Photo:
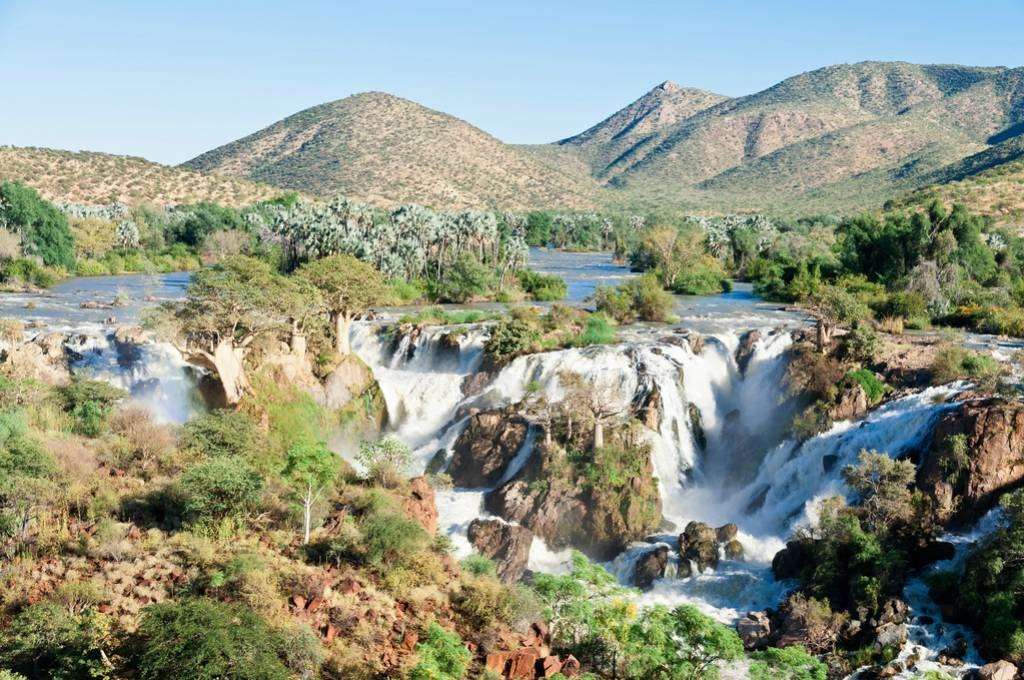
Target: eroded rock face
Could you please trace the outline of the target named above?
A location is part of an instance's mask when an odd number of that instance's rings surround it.
[[[481,412],[471,416],[468,425],[455,443],[447,472],[456,486],[475,488],[491,486],[498,482],[508,465],[518,452],[527,435],[528,423],[521,417],[508,410]]]
[[[403,499],[403,509],[408,516],[418,522],[432,535],[436,533],[438,524],[438,516],[435,499],[435,492],[424,475],[410,479],[408,496]]]
[[[322,405],[329,409],[337,410],[345,407],[355,398],[363,394],[375,381],[369,368],[356,355],[348,355],[341,358],[333,370],[328,374],[323,382],[323,390]]]
[[[737,630],[746,650],[752,650],[767,646],[772,634],[772,628],[769,615],[765,611],[749,612],[746,617],[740,619],[736,624]]]
[[[842,391],[828,411],[829,418],[833,421],[855,420],[863,417],[867,414],[869,407],[866,393],[861,385],[857,384]]]
[[[742,335],[734,356],[736,363],[741,375],[745,375],[747,369],[755,351],[757,343],[761,338],[761,334],[759,330],[751,330]]]
[[[486,519],[476,518],[468,526],[468,539],[478,552],[494,561],[499,578],[506,583],[517,582],[522,576],[528,563],[530,549],[533,539],[533,533],[525,527],[509,524],[497,519]]]
[[[642,555],[635,563],[632,578],[633,585],[644,590],[649,589],[655,580],[664,577],[669,557],[669,546],[660,545]]]
[[[630,543],[651,533],[660,524],[661,508],[657,485],[648,456],[642,474],[628,479],[624,485],[615,487],[595,487],[573,477],[564,452],[556,445],[550,448],[538,442],[537,449],[526,465],[512,479],[485,495],[485,506],[488,511],[529,528],[553,549],[575,547],[595,559],[606,560],[612,558]]]
[[[1001,660],[996,662],[987,664],[983,666],[978,670],[977,675],[980,680],[1014,680],[1017,673],[1017,666],[1005,660]]]
[[[2,364],[6,373],[20,379],[35,379],[48,385],[59,386],[66,385],[70,380],[71,376],[65,344],[66,338],[62,333],[56,332],[41,335],[27,342],[11,343],[3,353]]]
[[[1001,494],[1024,484],[1024,404],[991,397],[985,400],[963,403],[943,415],[935,427],[931,446],[918,468],[917,486],[933,499],[938,521],[961,526],[977,519],[994,505]]]

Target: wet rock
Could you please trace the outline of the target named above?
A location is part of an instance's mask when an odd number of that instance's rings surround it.
[[[486,371],[480,371],[466,376],[461,383],[461,390],[464,397],[474,396],[481,393],[494,377],[493,373]]]
[[[533,539],[533,533],[525,527],[509,524],[497,519],[485,519],[477,518],[470,523],[468,529],[468,539],[478,552],[494,561],[499,578],[506,583],[513,583],[521,578],[526,568]]]
[[[692,403],[688,403],[687,410],[691,427],[691,432],[697,445],[702,452],[706,450],[707,444],[706,434],[703,426],[702,415],[698,407]]]
[[[898,598],[888,598],[882,605],[878,613],[871,622],[873,626],[878,627],[887,624],[903,624],[908,620],[909,614],[909,607],[906,602]]]
[[[838,461],[838,454],[825,454],[822,458],[822,468],[824,473],[830,473],[834,468]]]
[[[800,644],[813,654],[822,653],[833,648],[843,629],[844,617],[834,613],[827,617],[816,605],[801,594],[797,593],[788,597],[780,607],[777,622],[773,622],[776,628],[775,639],[771,642],[775,646],[782,647]]]
[[[738,528],[736,524],[732,523],[729,523],[716,528],[716,540],[720,543],[727,543],[737,537],[738,533]]]
[[[718,567],[719,558],[718,542],[715,529],[702,522],[690,522],[679,537],[679,554],[684,559],[693,561],[701,572]]]
[[[408,516],[418,522],[432,535],[436,533],[438,517],[435,500],[435,493],[424,475],[410,479],[408,496],[403,499],[403,509]]]
[[[746,617],[740,619],[736,625],[738,634],[743,642],[745,649],[752,650],[762,647],[767,646],[772,633],[771,621],[767,613],[762,611],[748,613]]]
[[[1005,660],[1001,660],[996,662],[987,664],[978,669],[977,676],[980,680],[1014,680],[1017,673],[1017,666]]]
[[[425,469],[426,474],[431,475],[441,473],[445,468],[447,461],[447,452],[443,449],[438,449],[428,462]]]
[[[644,590],[650,589],[654,581],[664,577],[669,557],[669,550],[668,546],[661,545],[643,554],[635,563],[632,578],[633,585]]]
[[[660,390],[655,384],[645,397],[638,410],[641,420],[646,427],[653,430],[658,431],[660,427],[662,418],[662,403]]]
[[[761,338],[761,333],[757,330],[752,330],[743,334],[740,338],[739,344],[735,352],[734,356],[736,363],[741,375],[745,375],[748,366],[756,349],[757,344]]]
[[[913,550],[910,555],[912,566],[918,569],[936,562],[952,559],[956,553],[956,549],[953,543],[943,541],[931,541]]]
[[[117,354],[117,359],[119,366],[127,368],[138,362],[142,357],[142,345],[149,341],[149,334],[140,326],[118,326],[112,335],[114,347]]]
[[[879,648],[887,648],[885,647],[897,648],[901,647],[907,640],[908,633],[906,625],[894,623],[886,623],[879,626],[875,629],[875,646]]]
[[[985,400],[963,403],[943,415],[934,429],[931,447],[924,457],[918,469],[917,486],[935,502],[937,519],[941,522],[961,526],[974,521],[992,507],[1003,492],[1014,489],[1024,483],[1024,458],[1019,454],[1024,448],[1024,404],[991,397]]]
[[[731,560],[739,560],[743,558],[744,554],[744,549],[741,543],[738,540],[734,539],[725,543],[724,548],[725,558]]]
[[[479,412],[471,417],[469,423],[454,445],[452,458],[447,470],[456,486],[476,488],[491,486],[498,482],[507,467],[525,441],[528,427],[527,421],[509,410]]]

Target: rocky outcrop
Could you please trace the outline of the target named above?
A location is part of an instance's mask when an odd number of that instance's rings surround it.
[[[992,398],[979,401],[964,402],[942,416],[933,431],[932,442],[918,469],[917,486],[934,501],[937,518],[940,522],[962,525],[977,519],[994,505],[1001,494],[1024,484],[1024,403]]]
[[[529,528],[553,549],[574,547],[596,559],[611,559],[631,542],[642,538],[658,527],[661,517],[660,498],[647,451],[624,451],[623,455],[636,456],[635,464],[643,467],[641,472],[611,484],[608,476],[596,481],[588,479],[567,460],[565,452],[556,444],[550,448],[539,442],[537,448],[529,461],[514,477],[485,496],[485,506],[488,511]]]
[[[1014,680],[1017,674],[1017,666],[1005,660],[1001,660],[996,662],[987,664],[978,669],[977,676],[979,680]]]
[[[828,418],[832,421],[840,421],[860,419],[868,413],[869,407],[867,396],[862,386],[857,383],[842,390],[828,408],[827,412]]]
[[[668,563],[670,549],[665,545],[660,545],[646,552],[638,558],[634,564],[632,579],[633,585],[644,590],[649,589],[657,579],[664,577]]]
[[[35,379],[48,385],[61,386],[70,382],[71,376],[67,353],[65,349],[65,336],[61,333],[56,332],[40,335],[26,342],[11,342],[0,358],[0,365],[6,374],[19,379]]]
[[[738,527],[734,524],[726,524],[716,529],[702,522],[689,522],[679,537],[678,553],[685,562],[695,564],[699,572],[703,572],[717,567],[720,559],[720,551],[724,550],[727,559],[741,559],[743,555],[743,547],[736,538],[738,534]]]
[[[356,355],[352,354],[342,357],[334,368],[328,373],[323,381],[323,393],[321,405],[332,410],[338,410],[347,406],[357,397],[361,395],[373,385],[374,379],[372,372]]]
[[[133,326],[118,326],[110,337],[116,352],[119,366],[126,367],[132,366],[142,358],[142,346],[150,341],[150,335],[141,326],[135,325]]]
[[[740,337],[739,345],[735,351],[734,358],[741,375],[745,375],[747,369],[755,351],[757,344],[761,338],[761,333],[757,330],[749,330]]]
[[[737,630],[746,650],[753,650],[768,646],[772,633],[772,627],[770,618],[767,612],[763,611],[749,613],[738,621],[736,625]]]
[[[508,465],[518,452],[526,439],[528,427],[527,421],[510,410],[482,411],[470,417],[468,425],[456,441],[447,471],[456,486],[473,488],[491,486],[498,482]]]
[[[424,475],[410,479],[408,494],[402,501],[403,509],[406,515],[420,523],[431,535],[436,533],[438,525],[438,514],[435,499],[435,492]]]
[[[485,519],[477,518],[470,523],[468,529],[468,539],[478,552],[494,561],[498,577],[505,583],[516,583],[522,576],[526,568],[533,539],[533,533],[525,527],[510,524],[498,519]]]
[[[508,649],[489,652],[485,656],[484,667],[487,672],[504,680],[536,680],[558,676],[569,678],[577,677],[580,673],[580,663],[572,654],[564,657],[551,654],[549,637],[546,625],[542,623],[535,623],[530,627],[530,631],[514,648],[506,643]]]

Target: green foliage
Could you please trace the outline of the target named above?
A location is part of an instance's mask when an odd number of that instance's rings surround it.
[[[45,265],[59,267],[69,270],[74,267],[74,242],[66,217],[51,204],[40,197],[35,190],[19,183],[7,181],[0,184],[0,226],[20,234],[27,254],[39,257]]]
[[[669,320],[675,303],[673,297],[663,290],[656,276],[651,273],[629,280],[615,288],[599,286],[594,294],[595,303],[598,310],[607,314],[620,323],[631,323],[637,321],[664,322]]]
[[[52,269],[40,265],[36,260],[23,258],[4,261],[0,266],[0,281],[13,285],[20,284],[28,284],[40,288],[48,288],[56,283],[58,276]]]
[[[1024,492],[1018,491],[1002,497],[1003,519],[999,528],[991,535],[982,540],[968,558],[962,576],[953,580],[945,594],[947,599],[977,628],[982,651],[988,658],[1005,658],[1016,664],[1024,663],[1024,593],[1019,586],[1024,580]]]
[[[828,320],[833,323],[848,325],[856,323],[871,317],[871,310],[866,303],[845,288],[831,285],[821,285],[811,297],[811,304]]]
[[[77,680],[81,678],[113,678],[112,669],[106,664],[102,654],[107,645],[111,622],[103,615],[90,610],[75,615],[53,602],[43,602],[29,606],[20,612],[0,634],[0,666],[33,678],[52,678],[56,680]]]
[[[886,454],[875,451],[861,450],[857,466],[847,466],[843,471],[843,477],[848,486],[859,495],[858,513],[870,530],[878,532],[887,532],[895,525],[908,523],[913,519],[915,511],[913,494],[910,489],[915,477],[915,466],[911,461],[894,459]]]
[[[846,379],[859,384],[864,391],[869,405],[874,405],[881,401],[888,390],[888,386],[881,380],[870,370],[861,368],[849,371],[846,375]]]
[[[440,302],[464,303],[474,298],[487,296],[495,284],[495,278],[492,269],[482,264],[470,254],[464,254],[448,269],[443,274],[440,279],[431,282],[433,297]]]
[[[376,442],[362,441],[355,459],[365,468],[367,478],[378,484],[391,487],[395,486],[403,479],[412,461],[410,447],[396,437],[388,436]]]
[[[979,389],[993,391],[997,390],[1006,371],[998,361],[989,355],[974,352],[958,346],[949,346],[940,350],[936,355],[931,368],[933,384],[945,384],[956,380],[965,379],[975,383]]]
[[[134,645],[135,653],[132,660],[140,680],[163,680],[170,677],[186,677],[198,680],[287,680],[293,676],[283,661],[288,657],[291,640],[272,628],[252,610],[237,604],[227,604],[204,598],[155,604],[145,608]]]
[[[397,324],[402,325],[408,324],[417,326],[426,325],[449,325],[472,324],[502,318],[503,314],[499,311],[472,309],[447,309],[437,306],[420,309],[413,313],[405,314],[399,318]]]
[[[430,622],[421,641],[416,646],[416,651],[419,661],[408,673],[409,680],[460,680],[465,677],[471,656],[457,632],[446,630],[435,622]]]
[[[557,275],[540,273],[524,268],[517,273],[519,284],[523,291],[532,299],[538,301],[556,301],[564,298],[567,293],[567,286],[564,280]]]
[[[749,671],[751,680],[826,680],[828,669],[827,665],[808,653],[800,645],[782,648],[769,648],[749,655],[752,661]]]
[[[235,209],[212,203],[199,203],[189,206],[180,206],[175,209],[181,218],[172,228],[172,238],[193,247],[201,245],[208,235],[218,231],[235,230],[242,230],[246,227],[240,213]]]
[[[181,440],[182,447],[193,450],[207,457],[221,456],[243,458],[260,458],[253,454],[265,446],[257,424],[247,412],[228,409],[219,409],[204,413],[189,421],[182,429]]]
[[[541,333],[535,326],[522,317],[512,316],[501,321],[492,328],[490,337],[486,345],[486,352],[494,361],[501,363],[528,352],[541,339]]]
[[[494,577],[496,574],[496,568],[494,562],[490,559],[477,553],[473,553],[462,560],[460,564],[463,570],[476,576],[489,576]]]
[[[647,678],[654,680],[716,680],[719,676],[718,664],[743,658],[743,644],[735,630],[716,622],[690,605],[683,605],[670,610],[660,604],[644,611],[628,628],[624,648],[628,677]]]
[[[65,411],[72,415],[75,426],[75,431],[89,437],[95,437],[103,432],[107,418],[116,403],[127,396],[126,392],[101,381],[76,379],[68,385],[58,389],[57,395]]]
[[[419,523],[396,512],[383,510],[371,512],[359,523],[363,539],[362,548],[362,561],[372,567],[385,568],[404,561],[412,554],[425,549],[429,543],[429,536]]]
[[[244,459],[221,456],[198,463],[185,471],[178,482],[183,497],[185,518],[192,524],[207,525],[231,518],[238,519],[243,518],[253,511],[259,503],[263,486],[263,477]]]
[[[579,337],[577,345],[581,347],[600,344],[609,344],[615,341],[616,335],[615,327],[606,315],[598,313],[588,316],[584,332]]]
[[[877,332],[869,324],[857,324],[843,339],[843,347],[846,354],[855,361],[869,364],[875,361],[883,343]]]

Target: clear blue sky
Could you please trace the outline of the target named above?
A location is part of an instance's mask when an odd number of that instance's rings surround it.
[[[0,0],[0,144],[31,145],[138,155],[173,164],[258,129],[300,109],[361,91],[384,90],[460,117],[511,143],[547,142],[583,130],[665,79],[730,95],[748,94],[802,71],[829,64],[870,59],[982,65],[1024,66],[1024,0],[895,0],[759,2],[570,2],[521,0],[462,2],[258,2],[170,0],[92,1]]]

